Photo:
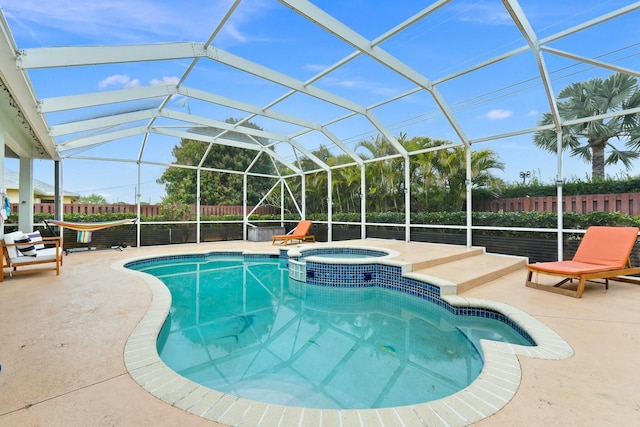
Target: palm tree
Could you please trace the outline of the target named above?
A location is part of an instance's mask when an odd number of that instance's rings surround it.
[[[367,198],[367,209],[372,212],[383,212],[391,210],[398,212],[404,208],[404,201],[397,196],[402,193],[404,184],[403,159],[389,159],[373,162],[367,165],[365,172],[366,176],[367,188],[369,195]],[[370,156],[363,154],[362,158],[381,158],[390,155],[399,154],[393,146],[387,139],[378,134],[375,138],[361,141],[356,145],[356,149],[362,148],[369,152]]]
[[[455,211],[461,209],[466,198],[466,149],[459,147],[438,150],[433,160],[434,166],[438,173],[445,191],[445,195],[443,209]],[[471,151],[471,181],[474,188],[485,187],[490,186],[495,177],[491,174],[491,170],[504,170],[504,163],[500,161],[497,153],[491,149],[485,148]]]
[[[435,207],[440,208],[444,193],[439,189],[439,176],[435,166],[436,151],[429,151],[411,155],[410,160],[410,167],[412,203],[412,210],[421,211],[428,211]],[[405,138],[399,139],[405,148],[409,153],[420,150],[448,144],[446,141],[434,140],[428,137],[415,137],[408,140]]]
[[[605,179],[605,166],[621,162],[629,170],[632,165],[632,161],[640,156],[640,114],[632,113],[578,124],[563,126],[562,149],[571,149],[571,155],[579,157],[592,164],[592,179]],[[558,109],[561,120],[566,121],[594,116],[616,111],[623,111],[640,107],[640,91],[636,78],[625,74],[617,73],[605,79],[596,78],[583,82],[574,83],[563,89],[558,96]],[[557,134],[553,128],[535,133],[533,140],[535,145],[551,152],[557,152]],[[546,112],[537,124],[546,125],[553,123],[553,116]],[[625,140],[626,150],[621,150],[612,144],[612,139]]]
[[[423,203],[418,204],[425,210],[460,210],[466,197],[466,150],[461,147],[451,147],[438,150],[411,155],[411,176],[412,184],[418,184],[412,187],[412,192],[423,198]],[[491,170],[504,170],[504,163],[500,161],[498,154],[490,149],[471,150],[471,181],[474,188],[488,188],[492,186],[496,179]],[[452,143],[442,140],[432,140],[427,137],[416,137],[402,143],[409,152],[432,147],[443,147]],[[435,203],[429,202],[429,196]]]

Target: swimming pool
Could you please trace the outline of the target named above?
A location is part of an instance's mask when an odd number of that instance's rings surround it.
[[[489,317],[489,312],[458,315],[432,302],[392,289],[375,286],[340,288],[307,284],[289,279],[286,263],[277,259],[213,254],[206,257],[168,259],[136,264],[130,267],[160,278],[171,291],[173,301],[170,314],[158,338],[158,352],[165,363],[181,375],[203,385],[227,394],[269,403],[320,409],[365,409],[401,406],[431,401],[453,394],[466,387],[481,373],[483,362],[479,340],[484,338],[531,346],[531,338],[523,336],[505,322]]]
[[[479,307],[506,316],[516,322],[536,341],[537,347],[483,340],[479,340],[485,362],[481,373],[474,382],[458,393],[429,402],[391,408],[350,410],[318,409],[272,404],[232,396],[198,384],[176,373],[159,358],[157,351],[157,339],[170,310],[171,296],[166,286],[158,278],[124,267],[155,260],[148,258],[118,260],[113,267],[145,281],[152,293],[149,309],[130,336],[124,350],[124,361],[128,372],[137,383],[150,393],[168,404],[201,417],[228,425],[318,425],[322,426],[345,425],[369,425],[380,424],[385,426],[434,424],[465,425],[484,419],[504,407],[518,390],[520,382],[520,365],[517,357],[523,356],[542,359],[563,359],[571,356],[574,352],[562,337],[523,311],[503,303],[458,296],[449,282],[440,278],[428,277],[412,273],[402,267],[402,275],[412,280],[426,280],[441,289],[441,299],[453,308],[467,310]],[[256,255],[252,250],[238,249],[238,244],[218,244],[221,249],[229,247],[248,256]],[[209,252],[181,255],[181,248],[175,248],[173,258],[207,256]],[[419,252],[432,249],[432,245],[413,243],[412,248]],[[390,260],[384,264],[395,264]]]

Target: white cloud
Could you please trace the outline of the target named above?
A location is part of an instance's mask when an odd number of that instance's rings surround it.
[[[232,0],[217,0],[213,2],[199,2],[198,8],[182,5],[176,8],[174,3],[154,0],[116,0],[92,2],[79,2],[75,0],[48,0],[45,7],[42,1],[3,0],[2,7],[22,27],[39,29],[29,36],[51,45],[52,30],[86,40],[134,43],[148,42],[150,35],[164,39],[204,39],[210,34],[205,26],[192,24],[206,16],[213,22],[221,19],[230,7]]]
[[[342,79],[331,77],[326,77],[320,82],[330,87],[340,87],[358,90],[370,91],[370,92],[382,95],[389,96],[397,94],[397,89],[383,84],[379,82],[373,82],[361,79]]]
[[[354,88],[358,87],[365,88],[363,87],[369,86],[368,85],[361,81],[351,80],[336,80],[335,83],[338,86],[350,88]]]
[[[141,86],[140,80],[132,78],[130,76],[122,74],[114,74],[104,79],[98,83],[99,89],[106,89],[111,87],[118,88],[132,88]],[[167,85],[174,85],[178,83],[180,77],[174,76],[163,76],[165,77],[151,79],[149,83],[150,86]]]
[[[180,79],[176,76],[165,76],[160,79],[153,79],[150,81],[150,85],[153,86],[166,85],[170,85],[170,84],[174,85],[178,83]]]
[[[500,120],[508,118],[512,116],[513,115],[513,111],[501,109],[495,109],[490,111],[483,117],[485,117],[490,119],[499,120]]]
[[[238,29],[234,23],[228,23],[224,28],[224,34],[233,40],[239,42],[245,42],[247,41],[247,37]]]
[[[535,110],[531,110],[527,115],[529,117],[535,117],[540,115],[540,113],[539,111],[534,109]]]
[[[477,3],[467,6],[459,5],[452,8],[457,14],[457,19],[464,22],[471,22],[489,25],[512,25],[513,22],[508,12],[501,5],[490,5]]]
[[[98,83],[99,89],[105,89],[109,87],[128,88],[135,87],[139,86],[140,83],[138,79],[131,79],[131,77],[127,75],[119,74],[115,74],[106,78]]]
[[[324,71],[327,67],[326,65],[316,64],[308,64],[303,66],[303,69],[309,71],[316,72],[320,73],[318,72]]]

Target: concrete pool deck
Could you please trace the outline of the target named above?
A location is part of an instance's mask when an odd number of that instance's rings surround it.
[[[113,250],[74,253],[65,257],[60,277],[50,272],[7,278],[0,288],[0,391],[0,425],[84,426],[89,425],[178,425],[211,426],[217,424],[171,406],[153,396],[132,379],[124,363],[124,345],[152,303],[152,293],[143,278],[111,268],[113,264],[128,259],[165,254],[225,250],[276,251],[270,243],[222,242],[157,247],[127,248],[122,252]],[[478,426],[511,425],[629,425],[640,417],[640,373],[635,362],[640,351],[640,311],[636,308],[640,297],[640,286],[614,281],[606,291],[602,285],[589,284],[583,298],[576,299],[524,287],[525,271],[521,268],[487,284],[467,290],[461,296],[502,302],[525,311],[555,331],[570,344],[576,354],[564,360],[541,360],[519,355],[522,377],[514,397],[495,414],[474,424]],[[395,249],[408,261],[413,261],[426,246],[420,244],[375,240],[356,243]],[[279,425],[299,425],[282,417]],[[366,425],[356,416],[349,425]],[[437,247],[440,255],[452,247]]]

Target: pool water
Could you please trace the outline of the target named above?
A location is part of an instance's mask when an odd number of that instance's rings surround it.
[[[395,291],[376,287],[349,289],[314,286],[289,279],[285,261],[270,258],[245,260],[239,257],[198,258],[136,264],[132,268],[155,275],[163,281],[171,291],[173,301],[170,313],[158,339],[158,351],[163,361],[181,375],[208,387],[234,396],[282,405],[330,409],[355,409],[393,407],[431,401],[450,395],[466,387],[479,375],[483,364],[479,343],[481,337],[527,345],[531,345],[506,324],[493,319],[457,316],[430,302]]]
[[[348,253],[325,253],[327,254],[315,255],[317,254],[311,255],[306,255],[299,258],[300,261],[304,261],[308,258],[312,256],[331,259],[355,259],[370,258],[379,257],[375,255],[364,255]]]
[[[298,260],[304,262],[306,258],[313,256],[331,259],[353,259],[374,258],[378,258],[388,256],[389,253],[381,250],[352,247],[330,247],[326,248],[315,248],[309,249],[305,248],[301,250],[301,254]]]

